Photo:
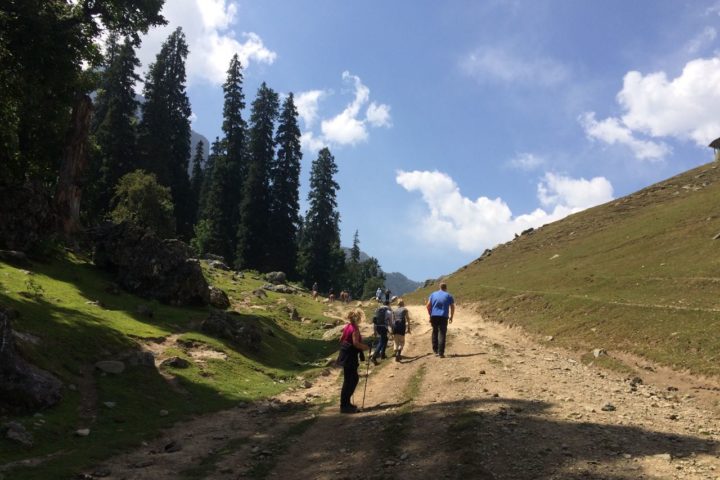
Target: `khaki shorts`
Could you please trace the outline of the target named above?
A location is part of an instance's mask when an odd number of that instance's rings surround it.
[[[399,350],[403,348],[405,344],[405,335],[395,334],[393,336],[394,348],[395,350]]]

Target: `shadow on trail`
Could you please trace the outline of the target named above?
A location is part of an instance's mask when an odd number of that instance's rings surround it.
[[[426,353],[424,354],[412,357],[404,357],[398,362],[401,363],[412,363],[421,359],[432,355],[431,353]]]
[[[587,421],[566,421],[540,417],[552,405],[546,402],[496,398],[439,403],[411,411],[386,412],[387,405],[371,406],[358,415],[343,415],[336,413],[321,416],[317,423],[279,463],[274,473],[280,475],[292,473],[294,468],[303,468],[302,478],[362,479],[422,479],[451,478],[536,480],[541,479],[630,480],[647,477],[635,459],[661,454],[670,454],[672,458],[687,457],[699,452],[718,453],[717,442],[698,437],[660,432],[633,426],[609,425]],[[368,432],[385,432],[385,435],[373,435],[373,442],[368,441]],[[338,464],[341,448],[353,455],[341,455],[342,465]],[[399,432],[387,427],[395,425],[404,430]],[[375,465],[374,473],[367,471],[367,465]]]
[[[456,354],[452,354],[452,353],[447,355],[448,358],[455,358],[470,357],[483,355],[487,355],[489,353],[485,352],[476,352],[476,353]]]
[[[367,406],[363,408],[361,413],[365,413],[377,411],[383,411],[388,409],[399,408],[411,402],[410,400],[406,400],[398,403],[388,404],[382,403],[372,406]]]

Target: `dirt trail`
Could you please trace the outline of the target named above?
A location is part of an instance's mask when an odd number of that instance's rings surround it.
[[[406,357],[400,364],[390,360],[370,369],[364,412],[354,415],[340,415],[337,407],[340,382],[337,371],[318,379],[311,388],[290,392],[273,401],[211,415],[174,427],[154,443],[104,464],[102,473],[111,479],[240,478],[326,479],[596,479],[720,479],[720,424],[716,414],[683,383],[678,391],[665,385],[630,381],[621,375],[578,364],[570,353],[532,341],[520,330],[484,322],[476,313],[458,307],[455,322],[450,326],[446,359],[431,355],[428,315],[418,306],[410,311],[415,322],[413,334],[407,336]],[[364,382],[363,377],[355,395],[355,403],[361,404]]]

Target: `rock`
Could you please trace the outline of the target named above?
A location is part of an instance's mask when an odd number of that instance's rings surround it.
[[[125,289],[133,293],[174,305],[206,305],[209,301],[208,285],[204,277],[199,262],[191,258],[192,252],[189,247],[179,240],[158,238],[153,232],[129,223],[106,225],[88,231],[94,242],[93,259],[98,267],[113,274],[117,283]]]
[[[153,353],[149,351],[141,350],[134,350],[124,354],[122,358],[128,365],[133,366],[155,367],[155,357]]]
[[[164,446],[163,450],[167,453],[172,453],[177,452],[182,450],[182,447],[180,443],[174,440]]]
[[[90,435],[90,429],[88,428],[82,428],[84,429],[79,429],[75,431],[75,435],[79,437],[86,437]]]
[[[242,317],[234,312],[229,312],[213,311],[209,315],[202,323],[200,329],[204,332],[230,341],[236,344],[254,351],[258,351],[262,340],[261,328],[255,323]]]
[[[220,260],[214,259],[216,260],[211,260],[208,265],[212,268],[221,270],[225,271],[229,271],[231,270],[229,266],[225,264],[222,260]]]
[[[137,314],[143,317],[149,318],[153,318],[154,314],[154,311],[149,306],[145,305],[138,305],[135,310]]]
[[[159,411],[159,415],[162,417],[168,416],[169,415],[169,411],[164,409],[162,409]]]
[[[254,295],[259,298],[267,298],[267,293],[263,290],[265,289],[257,289],[252,291],[253,295]]]
[[[104,478],[109,476],[113,473],[110,469],[104,468],[100,468],[96,470],[90,475],[95,478]]]
[[[23,265],[27,263],[27,255],[23,252],[12,250],[0,250],[0,260],[13,264],[18,264]]]
[[[545,337],[545,340],[549,342],[554,340],[554,336],[550,335]]]
[[[103,406],[104,405],[108,408],[115,408],[116,406],[116,402],[108,401],[107,402],[103,402]]]
[[[313,384],[308,380],[304,380],[304,382],[302,384],[303,388],[307,389],[311,388]]]
[[[601,407],[601,410],[604,411],[608,412],[615,411],[616,409],[616,408],[613,404],[609,403],[607,403]]]
[[[160,367],[169,367],[181,369],[187,368],[191,365],[189,361],[180,357],[175,356],[166,359],[161,362]]]
[[[592,351],[594,358],[598,358],[602,356],[607,356],[607,351],[601,348],[597,348]]]
[[[2,425],[0,430],[4,431],[5,437],[9,440],[27,447],[33,447],[33,437],[31,433],[27,431],[25,427],[20,422],[11,421]]]
[[[270,272],[265,275],[265,279],[269,282],[276,285],[285,284],[287,280],[285,272]]]
[[[226,293],[222,290],[213,286],[209,286],[209,293],[210,303],[213,307],[221,309],[226,309],[230,307],[230,302],[229,298]]]
[[[58,403],[62,397],[61,391],[62,383],[55,376],[28,363],[17,354],[15,347],[15,340],[9,319],[4,310],[0,308],[0,411],[7,410],[16,411],[37,410],[50,407]]]
[[[125,369],[125,364],[121,361],[111,360],[102,361],[96,362],[95,367],[105,373],[116,374],[122,373]]]
[[[289,313],[290,313],[290,319],[294,321],[299,321],[302,319],[301,318],[298,311],[295,307],[292,307]]]
[[[663,453],[661,454],[657,454],[652,456],[653,458],[661,460],[670,461],[672,460],[672,457],[670,453]]]
[[[206,260],[211,261],[213,260],[221,262],[225,262],[225,260],[222,256],[210,253],[203,253],[200,258]]]
[[[297,292],[296,289],[287,285],[281,284],[279,285],[267,284],[262,287],[264,290],[271,291],[279,293],[288,294],[293,294]]]

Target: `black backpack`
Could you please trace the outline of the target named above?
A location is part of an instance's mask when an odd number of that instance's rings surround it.
[[[393,315],[393,333],[401,334],[404,335],[406,331],[406,321],[408,312],[406,308],[401,307],[395,311]]]
[[[386,327],[387,325],[385,321],[386,313],[389,307],[385,306],[380,306],[382,307],[377,308],[374,315],[373,319],[373,323],[375,326]]]

